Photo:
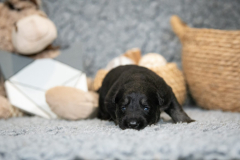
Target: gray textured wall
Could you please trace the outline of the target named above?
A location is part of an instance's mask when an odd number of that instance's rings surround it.
[[[161,54],[169,61],[176,61],[181,68],[181,47],[178,39],[172,31],[170,26],[169,19],[171,15],[176,14],[180,16],[185,22],[191,26],[203,28],[202,27],[221,29],[240,29],[240,0],[181,0],[84,0],[43,0],[43,8],[49,16],[55,23],[58,29],[58,37],[55,43],[63,48],[67,47],[76,41],[80,41],[83,47],[82,51],[84,56],[84,66],[85,70],[89,76],[94,76],[97,70],[105,66],[109,60],[116,56],[121,54],[126,50],[136,46],[142,49],[143,54],[150,52],[156,52]]]

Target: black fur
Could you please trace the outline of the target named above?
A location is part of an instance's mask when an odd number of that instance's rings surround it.
[[[99,105],[98,118],[105,120],[113,120],[122,129],[131,128],[140,130],[149,125],[157,123],[159,121],[161,112],[164,111],[169,114],[175,123],[180,122],[192,122],[191,118],[185,113],[180,105],[177,101],[175,96],[171,89],[162,78],[150,70],[146,68],[134,65],[127,65],[125,66],[120,66],[111,70],[106,76],[103,81],[102,86],[99,90],[100,97],[99,100]]]

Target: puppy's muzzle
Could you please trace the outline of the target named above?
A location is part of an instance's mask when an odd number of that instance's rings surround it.
[[[128,125],[129,128],[137,128],[139,126],[139,122],[135,121],[137,120],[133,120],[129,122]]]
[[[121,124],[123,124],[122,128],[127,129],[125,128],[135,129],[139,130],[145,127],[147,124],[146,120],[142,117],[130,117],[128,116],[124,118],[122,122],[124,122]]]

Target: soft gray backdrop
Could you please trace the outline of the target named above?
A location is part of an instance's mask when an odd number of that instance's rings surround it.
[[[82,52],[84,56],[84,64],[85,72],[90,76],[94,76],[97,70],[103,67],[113,58],[123,53],[128,49],[135,47],[141,48],[143,54],[150,52],[154,52],[162,54],[169,62],[175,61],[181,68],[181,47],[178,39],[172,31],[169,21],[171,15],[176,14],[180,16],[185,22],[191,26],[203,28],[202,27],[221,29],[240,29],[240,0],[230,0],[226,1],[220,0],[169,0],[43,0],[43,8],[56,25],[58,29],[58,37],[55,44],[65,48],[78,41],[82,46]]]

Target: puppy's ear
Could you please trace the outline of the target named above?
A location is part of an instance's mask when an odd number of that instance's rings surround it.
[[[194,121],[196,120],[192,120],[184,111],[182,107],[178,102],[173,92],[172,91],[171,96],[172,94],[170,103],[168,107],[165,111],[172,119],[175,122],[173,123],[181,122],[185,122],[189,123]]]
[[[116,112],[116,105],[119,101],[121,96],[121,93],[124,91],[118,86],[120,85],[116,85],[116,84],[112,86],[108,92],[104,100],[104,104],[105,108],[106,108],[113,119],[116,119],[115,110]]]
[[[108,103],[115,104],[119,102],[121,93],[123,92],[121,88],[119,87],[112,86],[110,90],[108,92],[105,98],[105,99],[104,103]]]
[[[166,110],[168,108],[171,101],[171,95],[169,95],[169,93],[163,95],[162,92],[157,92],[158,103],[160,107],[160,110],[161,112]],[[169,91],[170,93],[173,91]],[[171,88],[168,89],[171,90]]]

